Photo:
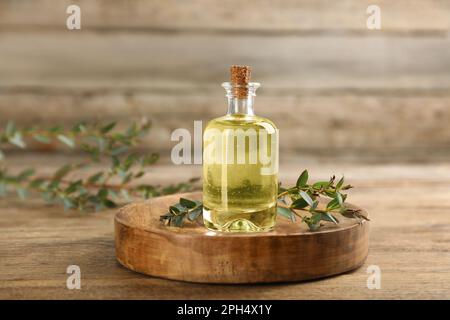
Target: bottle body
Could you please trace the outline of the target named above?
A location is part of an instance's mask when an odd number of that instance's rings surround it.
[[[215,119],[209,122],[204,132],[203,143],[203,217],[205,225],[208,229],[226,232],[261,232],[273,230],[276,220],[276,209],[278,186],[278,130],[270,120],[256,116],[251,112],[229,112],[226,116]]]

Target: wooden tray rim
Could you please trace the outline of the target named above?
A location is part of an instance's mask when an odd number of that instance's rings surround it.
[[[317,231],[306,231],[287,233],[259,232],[253,233],[249,232],[235,233],[215,232],[207,229],[202,225],[198,226],[205,228],[205,231],[213,233],[214,234],[198,233],[195,232],[189,233],[189,229],[183,229],[183,232],[177,232],[178,228],[174,227],[161,226],[161,228],[148,228],[130,224],[125,222],[121,217],[129,207],[140,205],[149,205],[153,199],[149,199],[128,204],[119,209],[115,216],[115,222],[120,224],[129,228],[136,228],[145,232],[161,234],[162,235],[172,232],[176,233],[178,236],[182,236],[202,238],[227,237],[262,237],[260,236],[269,237],[294,237],[315,236],[340,231],[345,231],[359,227],[368,221],[363,220],[352,225],[343,227],[339,227],[339,225],[334,229],[321,230]],[[356,209],[360,209],[363,214],[368,218],[368,212],[364,209],[350,203],[346,203],[351,207]],[[167,196],[156,197],[160,200],[166,198],[173,197],[173,195],[165,195]],[[187,194],[191,195],[194,193],[185,193],[178,196],[188,195]],[[196,194],[201,194],[201,192],[197,192]]]

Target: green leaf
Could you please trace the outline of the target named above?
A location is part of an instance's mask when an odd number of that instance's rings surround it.
[[[127,172],[119,168],[118,170],[117,168],[117,174],[122,180],[122,181],[126,178]]]
[[[53,192],[49,191],[44,191],[46,192],[42,192],[42,195],[41,193],[43,199],[48,203],[53,203],[53,202],[55,198],[55,196]]]
[[[89,145],[85,143],[82,143],[80,146],[81,150],[82,150],[90,155],[93,159],[97,159],[99,154],[98,149]]]
[[[303,199],[307,202],[309,206],[313,206],[313,202],[314,203],[312,199],[305,191],[301,190],[300,191],[299,193]]]
[[[125,171],[128,171],[133,165],[137,160],[138,158],[139,157],[135,154],[129,154],[125,160],[124,163],[123,167]]]
[[[41,179],[36,179],[32,181],[31,181],[29,185],[31,187],[29,188],[37,189],[42,186],[42,183],[43,185],[45,181]]]
[[[333,210],[339,208],[340,206],[338,199],[336,197],[334,198],[330,201],[328,203],[326,208],[328,209],[326,210]]]
[[[171,218],[170,223],[172,226],[178,227],[182,227],[184,220],[184,216],[182,215],[177,215],[179,216],[173,216],[175,217]]]
[[[97,183],[103,176],[104,173],[103,172],[99,172],[89,177],[87,181],[88,183],[93,184]]]
[[[177,208],[179,207],[174,206],[170,206],[169,208],[169,212],[174,215],[179,215],[180,213],[180,209]]]
[[[131,172],[129,173],[123,177],[122,182],[123,186],[124,185],[131,181],[133,177],[133,173]]]
[[[118,157],[117,156],[113,156],[112,158],[112,162],[113,168],[116,168],[120,167],[120,161]]]
[[[291,208],[296,209],[302,209],[309,205],[308,204],[303,198],[298,198],[291,204]]]
[[[15,124],[13,121],[8,121],[7,125],[6,126],[5,133],[7,137],[12,137],[16,131]]]
[[[159,155],[155,153],[152,154],[148,156],[145,156],[142,160],[142,166],[146,166],[154,164],[159,159]]]
[[[99,199],[99,197],[95,195],[90,195],[87,199],[88,202],[93,204],[97,204],[101,203],[101,199]]]
[[[289,209],[284,207],[278,206],[277,207],[277,214],[278,214],[286,218],[292,220],[290,221],[295,221],[295,214]]]
[[[114,200],[119,200],[119,196],[118,196],[117,192],[111,189],[109,189],[108,194],[109,192],[109,197]]]
[[[187,210],[187,208],[183,206],[179,203],[176,204],[169,207],[169,211],[175,215],[179,215],[184,214]]]
[[[48,185],[48,189],[52,191],[56,190],[59,186],[60,184],[60,180],[54,180]]]
[[[320,189],[324,187],[327,187],[329,185],[329,181],[320,181],[313,184],[313,186],[314,189]]]
[[[85,122],[79,122],[81,123],[77,123],[73,128],[72,131],[75,133],[86,132],[87,130]]]
[[[320,222],[316,222],[318,223],[309,223],[308,226],[310,230],[311,231],[315,231],[319,230],[321,225],[320,226]]]
[[[305,186],[308,180],[309,175],[307,170],[304,170],[299,177],[296,183],[296,184],[297,187],[301,187]]]
[[[124,153],[125,151],[126,153],[129,149],[129,147],[127,146],[122,146],[112,149],[111,153],[113,156],[117,156]]]
[[[49,129],[50,132],[55,133],[60,132],[62,130],[61,126],[57,125],[58,126],[55,126]]]
[[[116,125],[117,124],[116,122],[112,122],[104,126],[100,129],[101,133],[105,134],[112,130]]]
[[[322,216],[322,220],[332,222],[336,224],[338,224],[338,222],[339,222],[337,218],[331,214],[327,212],[328,213],[323,213]]]
[[[104,199],[102,202],[105,207],[109,208],[113,208],[117,207],[117,204],[113,201],[109,199]]]
[[[336,198],[340,206],[343,206],[344,200],[342,196],[338,191],[336,194]]]
[[[104,188],[102,188],[98,191],[97,196],[100,200],[105,200],[108,196],[108,189]]]
[[[136,178],[140,178],[145,175],[145,171],[138,171],[140,172],[136,173],[134,177]]]
[[[319,204],[318,200],[314,200],[312,206],[310,208],[310,212],[314,212],[318,206],[318,202]]]
[[[342,186],[344,182],[344,175],[339,181],[336,186],[336,189],[339,190]]]
[[[325,190],[324,191],[325,195],[326,195],[331,198],[334,198],[336,193],[335,191]]]
[[[66,164],[57,170],[53,177],[53,181],[58,181],[60,180],[70,172],[72,168],[72,165],[68,164]]]
[[[195,207],[196,206],[197,206],[196,202],[193,201],[185,198],[180,198],[180,204],[185,207],[191,209]]]
[[[311,217],[311,222],[314,224],[319,223],[322,218],[322,213],[316,212],[318,213],[314,213]]]
[[[31,176],[34,175],[35,171],[34,169],[30,168],[22,171],[17,177],[18,180],[21,181],[25,180]]]
[[[311,231],[315,231],[319,229],[321,225],[320,222],[322,215],[321,213],[315,213],[310,217],[305,217],[301,220],[307,224],[310,230]]]
[[[27,195],[27,190],[21,187],[16,187],[16,191],[21,200],[25,200]]]
[[[198,207],[200,208],[195,208],[197,209],[190,211],[192,212],[189,212],[188,216],[188,220],[190,221],[194,221],[199,217],[202,212],[202,207]]]
[[[122,197],[125,201],[130,202],[132,201],[131,197],[129,193],[126,189],[122,189],[121,188],[120,193]]]
[[[78,190],[78,188],[82,186],[82,180],[78,180],[74,182],[73,182],[66,188],[65,192],[66,194],[70,194]]]
[[[180,203],[176,203],[178,204],[173,205],[180,210],[180,213],[184,213],[187,212],[187,208]]]
[[[37,141],[41,143],[48,144],[51,142],[50,138],[46,136],[38,134],[34,135],[33,138]]]
[[[57,137],[57,139],[68,146],[68,147],[73,148],[75,147],[75,143],[73,139],[61,134],[60,133]]]
[[[22,134],[19,132],[15,132],[13,136],[9,138],[9,142],[14,145],[20,148],[25,148],[26,146],[25,142],[23,141]]]
[[[67,210],[72,209],[76,207],[75,203],[70,198],[66,197],[64,197],[63,199],[62,197],[63,207],[64,205],[64,210]]]

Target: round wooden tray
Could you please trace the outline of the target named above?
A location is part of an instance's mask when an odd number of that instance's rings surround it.
[[[319,231],[310,233],[305,225],[299,221],[294,223],[279,216],[275,231],[264,233],[216,233],[208,230],[198,223],[187,223],[183,228],[165,227],[159,220],[159,216],[167,212],[170,205],[178,202],[180,196],[195,199],[201,199],[201,193],[188,193],[161,197],[142,202],[130,204],[120,209],[115,218],[115,240],[117,260],[124,266],[132,270],[149,275],[170,279],[206,283],[259,283],[296,281],[320,278],[345,272],[356,268],[363,264],[368,254],[369,232],[369,224],[366,220],[359,224],[356,220],[341,217],[339,226],[328,223]]]

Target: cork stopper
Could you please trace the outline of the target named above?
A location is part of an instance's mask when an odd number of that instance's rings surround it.
[[[250,66],[241,66],[233,65],[230,69],[230,82],[233,86],[234,95],[238,98],[246,98],[248,94],[248,85],[250,81],[251,75],[251,70]]]

